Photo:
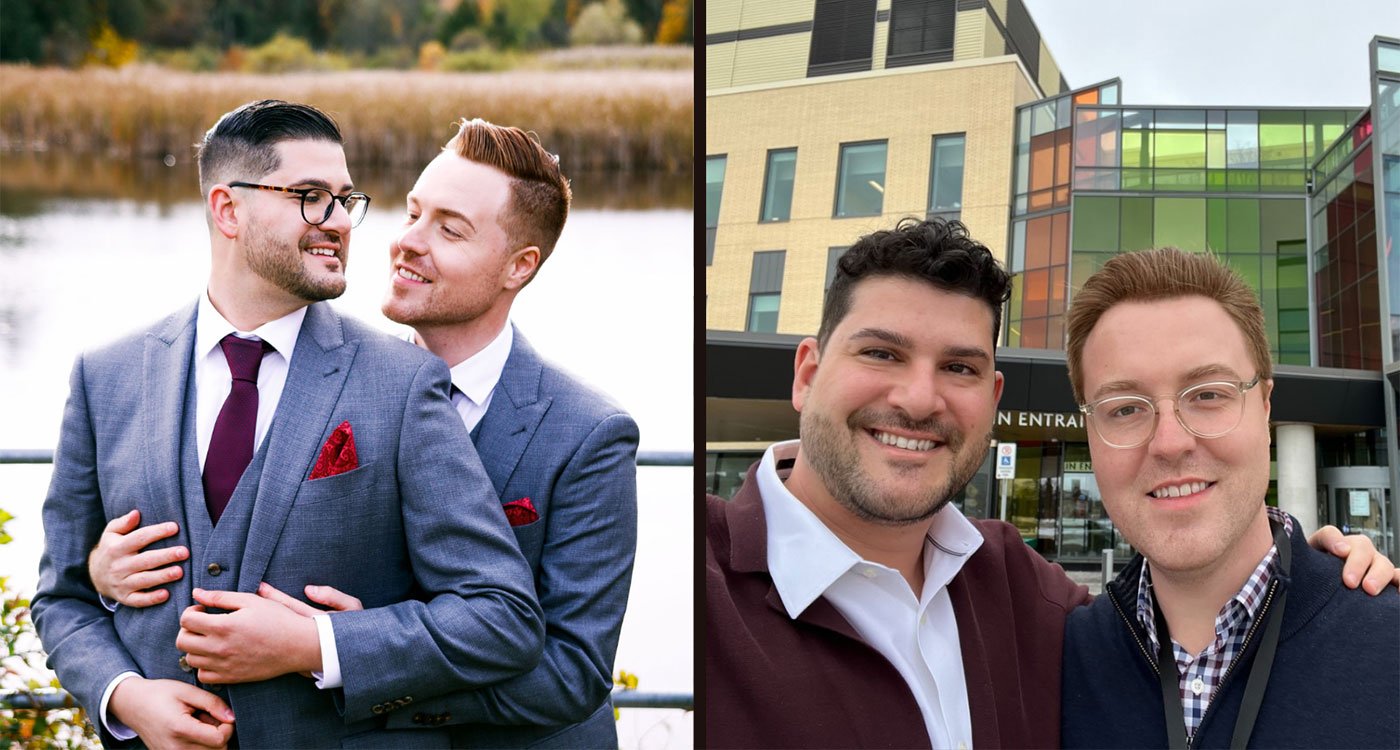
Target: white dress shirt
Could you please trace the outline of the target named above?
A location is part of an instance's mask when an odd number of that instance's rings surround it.
[[[452,394],[452,403],[462,418],[468,432],[472,431],[484,416],[490,405],[494,390],[500,379],[512,349],[513,337],[513,325],[507,322],[493,340],[478,352],[450,369],[452,383],[455,388]]]
[[[923,549],[925,584],[917,600],[906,579],[896,569],[860,558],[787,489],[777,473],[777,458],[795,455],[798,440],[773,445],[764,454],[756,476],[767,523],[767,558],[769,570],[788,615],[794,620],[819,597],[825,597],[847,620],[866,643],[883,655],[898,671],[908,685],[922,713],[933,748],[967,748],[972,746],[971,719],[956,620],[946,586],[984,539],[974,526],[950,503],[933,518]]]
[[[192,370],[195,381],[196,409],[195,422],[199,465],[202,474],[218,413],[231,390],[232,381],[230,368],[220,345],[223,338],[231,333],[243,338],[268,341],[277,351],[264,353],[258,372],[258,408],[254,437],[254,454],[258,450],[268,431],[284,388],[291,358],[306,314],[306,306],[248,332],[239,331],[214,308],[207,291],[198,300]],[[337,687],[342,683],[329,616],[319,614],[316,618],[320,640],[325,678],[318,680],[318,687]],[[99,710],[101,720],[114,737],[121,740],[133,739],[137,734],[108,715],[107,706],[117,685],[128,678],[138,676],[134,671],[117,675],[104,691]]]

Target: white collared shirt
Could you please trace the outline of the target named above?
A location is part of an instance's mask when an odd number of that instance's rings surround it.
[[[450,369],[452,383],[456,389],[452,395],[452,402],[470,433],[485,415],[512,349],[513,339],[513,325],[508,321],[494,339],[478,352]]]
[[[258,406],[253,449],[255,454],[268,431],[284,388],[291,358],[307,311],[306,306],[248,332],[239,331],[214,308],[207,291],[198,300],[192,372],[196,388],[196,407],[195,422],[199,465],[202,474],[217,417],[231,390],[232,382],[231,370],[219,342],[231,332],[242,338],[255,338],[269,342],[277,351],[264,354],[258,373]],[[335,677],[335,685],[324,685],[325,678],[318,681],[319,687],[338,687],[340,683],[339,667],[328,615],[316,615],[325,675]],[[119,740],[133,739],[137,734],[109,715],[107,709],[112,694],[122,681],[139,675],[134,672],[124,672],[112,680],[104,690],[99,707],[99,717],[108,730]],[[118,606],[102,598],[103,604],[113,611]]]
[[[291,313],[248,332],[239,331],[213,307],[207,292],[199,298],[193,360],[196,391],[196,427],[199,464],[202,473],[217,417],[232,387],[231,372],[220,344],[223,338],[232,332],[242,338],[256,338],[269,342],[277,351],[264,354],[258,373],[258,408],[254,439],[254,454],[258,450],[269,429],[285,384],[290,361],[308,308],[302,307]]]
[[[920,708],[933,748],[967,748],[972,746],[971,719],[957,626],[947,585],[984,541],[979,531],[950,503],[932,519],[923,551],[925,584],[917,600],[905,578],[894,568],[860,558],[787,489],[777,473],[777,454],[794,455],[798,440],[769,446],[756,474],[767,523],[768,569],[789,616],[794,619],[822,595],[845,617],[864,641],[884,656],[902,675]]]

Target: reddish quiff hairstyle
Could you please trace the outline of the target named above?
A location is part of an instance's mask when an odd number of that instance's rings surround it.
[[[1068,343],[1067,360],[1072,388],[1077,402],[1084,403],[1082,356],[1086,340],[1102,315],[1114,305],[1125,302],[1146,302],[1192,296],[1201,296],[1219,303],[1241,330],[1251,358],[1261,379],[1272,379],[1272,359],[1261,307],[1257,296],[1238,274],[1213,255],[1183,252],[1173,246],[1115,255],[1090,277],[1075,295],[1068,313]]]
[[[496,168],[511,178],[510,199],[500,222],[515,249],[532,245],[540,248],[540,265],[550,256],[565,223],[572,195],[568,181],[562,174],[557,157],[544,149],[535,135],[515,127],[499,126],[478,118],[467,120],[459,120],[459,129],[443,149],[469,160]]]

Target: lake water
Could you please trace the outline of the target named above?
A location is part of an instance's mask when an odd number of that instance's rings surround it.
[[[71,366],[76,353],[157,319],[194,299],[206,284],[209,265],[208,236],[192,167],[5,155],[0,173],[0,448],[51,448],[56,444]],[[640,423],[642,450],[693,450],[693,228],[689,175],[632,177],[574,175],[575,205],[554,254],[516,301],[512,318],[539,351],[618,400]],[[639,470],[639,541],[632,589],[616,666],[639,676],[641,691],[693,691],[693,474],[690,468],[645,467]],[[396,335],[407,330],[381,317],[378,305],[389,274],[389,243],[397,231],[414,173],[363,176],[351,166],[358,186],[374,197],[367,217],[351,236],[347,293],[332,305]],[[16,541],[0,547],[0,574],[22,593],[33,592],[42,545],[40,510],[51,470],[48,465],[0,465],[0,506],[16,517],[6,527]],[[687,747],[693,744],[693,716],[678,711],[624,710],[619,726],[623,747]]]

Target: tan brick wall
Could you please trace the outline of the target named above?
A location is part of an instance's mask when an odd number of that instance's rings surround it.
[[[1029,99],[1030,88],[1012,57],[994,61],[979,61],[847,76],[707,96],[706,153],[729,155],[713,265],[707,268],[707,328],[742,331],[747,313],[749,277],[754,251],[787,250],[778,328],[781,333],[814,334],[819,322],[828,247],[849,244],[862,234],[890,226],[903,215],[925,215],[933,134],[965,132],[967,136],[963,218],[976,237],[1004,259],[1007,234],[1014,106]],[[882,216],[832,219],[840,143],[881,139],[888,140],[885,198]],[[791,220],[759,225],[758,218],[768,149],[798,147]]]

